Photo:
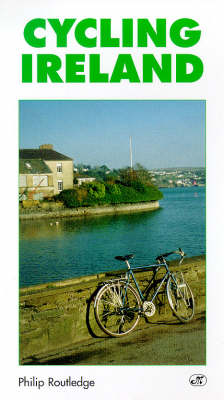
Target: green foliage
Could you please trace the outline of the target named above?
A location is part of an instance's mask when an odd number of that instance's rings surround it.
[[[129,167],[122,169],[119,171],[120,177],[121,182],[125,185],[129,186],[134,187],[138,190],[144,191],[142,186],[150,186],[152,185],[151,176],[147,169],[145,168],[140,164],[136,164],[134,169],[133,169]]]
[[[85,186],[88,190],[89,196],[93,198],[94,199],[101,199],[105,197],[105,185],[99,182],[91,182]]]
[[[142,183],[146,185],[151,186],[152,184],[152,179],[151,175],[147,169],[140,164],[138,162],[135,166],[135,170],[137,175],[137,179]]]
[[[57,199],[63,202],[65,206],[66,207],[71,208],[80,206],[80,203],[78,197],[78,191],[75,189],[66,189],[68,190],[63,190],[57,197]]]
[[[72,190],[64,190],[58,195],[58,199],[63,202],[65,206],[70,208],[73,207],[88,206],[110,204],[130,203],[143,202],[147,202],[162,199],[162,193],[154,186],[145,185],[137,179],[133,180],[130,180],[128,186],[127,181],[123,182],[119,181],[104,183],[96,182],[92,182],[88,184],[84,184]]]
[[[162,199],[162,193],[152,184],[151,177],[147,169],[137,163],[134,169],[129,167],[123,169],[110,171],[106,165],[92,168],[88,165],[83,165],[81,164],[77,166],[79,171],[85,171],[85,176],[96,177],[96,181],[89,183],[84,183],[80,186],[76,185],[75,189],[63,190],[57,197],[57,199],[63,202],[66,207],[80,207],[109,204],[146,202]],[[77,182],[77,177],[80,176],[77,171],[74,175],[74,182]]]

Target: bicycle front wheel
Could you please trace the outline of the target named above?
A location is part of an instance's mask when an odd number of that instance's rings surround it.
[[[121,337],[131,332],[136,326],[140,317],[140,307],[141,301],[139,296],[133,287],[129,285],[127,286],[125,282],[119,282],[107,284],[100,290],[96,298],[94,306],[94,311],[96,320],[100,328],[107,334],[113,337]]]
[[[182,322],[185,323],[189,321],[193,318],[194,314],[194,299],[193,294],[188,284],[187,284],[183,278],[180,282],[174,273],[168,280],[166,289],[167,291],[167,297],[171,308],[176,317]]]

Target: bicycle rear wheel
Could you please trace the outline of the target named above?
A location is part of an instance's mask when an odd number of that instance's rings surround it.
[[[118,282],[107,284],[101,288],[97,296],[94,305],[94,311],[96,320],[100,328],[107,334],[113,337],[121,337],[131,332],[136,326],[140,317],[140,313],[139,313],[141,301],[139,295],[132,286],[128,285],[128,287],[125,282],[116,281]]]
[[[182,322],[185,323],[189,321],[193,318],[194,314],[194,299],[193,294],[189,286],[185,281],[182,275],[181,280],[177,275],[173,274],[168,280],[166,289],[167,293],[167,297],[171,308],[176,317]]]

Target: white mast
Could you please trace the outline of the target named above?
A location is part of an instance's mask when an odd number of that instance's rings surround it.
[[[130,168],[132,169],[133,168],[132,153],[132,138],[130,135]]]

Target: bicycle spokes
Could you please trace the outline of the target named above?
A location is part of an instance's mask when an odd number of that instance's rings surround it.
[[[139,318],[140,300],[137,295],[134,289],[124,283],[116,282],[116,283],[108,285],[102,288],[98,295],[96,300],[95,313],[97,321],[101,328],[107,333],[112,336],[118,336],[126,334],[130,332],[135,327],[137,323]]]
[[[189,321],[193,317],[194,313],[194,300],[193,295],[189,286],[184,280],[183,275],[178,276],[173,274],[171,278],[169,278],[167,285],[167,295],[170,306],[174,313],[180,321],[185,322]]]

